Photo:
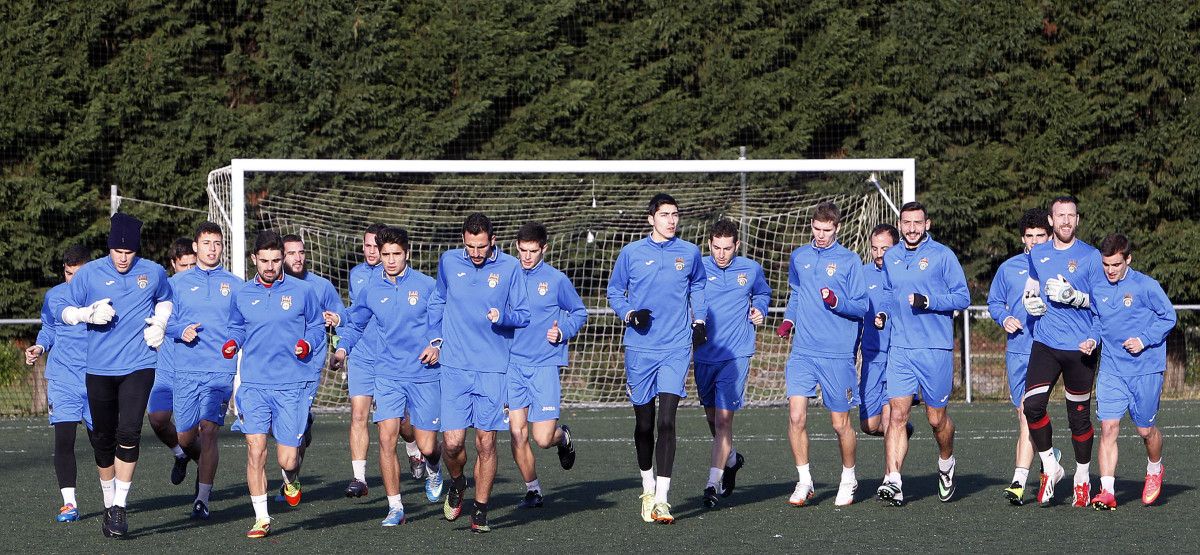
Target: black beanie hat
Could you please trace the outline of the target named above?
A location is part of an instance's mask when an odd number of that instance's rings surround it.
[[[142,222],[133,216],[122,213],[117,213],[112,215],[110,222],[110,231],[108,242],[109,249],[123,249],[133,251],[139,251]]]

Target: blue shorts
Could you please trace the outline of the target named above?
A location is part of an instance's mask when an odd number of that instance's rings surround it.
[[[496,431],[508,429],[507,417],[505,411],[505,373],[482,372],[454,368],[443,365],[441,378],[440,427],[441,431],[456,430],[464,430],[469,427],[484,431]]]
[[[865,420],[882,414],[883,407],[889,402],[886,393],[886,368],[888,357],[887,352],[871,351],[862,351],[861,375],[859,381],[859,392],[861,403],[859,407],[860,420]]]
[[[350,397],[361,396],[373,396],[376,376],[375,369],[376,360],[370,359],[362,359],[350,356],[348,360],[347,369],[347,377],[348,393]]]
[[[81,373],[76,380],[75,376],[65,379],[47,379],[47,394],[49,421],[51,425],[66,422],[83,422],[88,429],[92,429],[92,421],[84,379]]]
[[[377,423],[388,419],[402,419],[407,414],[413,426],[420,430],[437,432],[439,428],[441,393],[440,381],[433,381],[416,383],[405,380],[399,380],[377,377],[374,386],[374,398],[375,408],[372,420]]]
[[[300,447],[306,429],[309,412],[316,392],[317,382],[307,382],[305,385],[291,389],[266,389],[242,383],[237,392],[236,402],[240,427],[245,435],[271,433],[278,444],[294,447]]]
[[[560,418],[561,386],[558,366],[523,366],[510,364],[506,376],[506,387],[507,403],[510,410],[528,408],[527,421],[532,422],[554,420]]]
[[[953,364],[952,351],[948,349],[911,349],[892,346],[889,351],[886,375],[886,390],[889,398],[907,397],[920,392],[922,399],[928,408],[941,408],[947,406],[953,387]]]
[[[682,398],[686,397],[684,386],[691,361],[691,348],[664,352],[650,351],[638,351],[626,349],[625,360],[627,383],[627,394],[632,404],[636,406],[649,403],[660,393],[675,394]]]
[[[744,395],[749,373],[750,357],[746,356],[719,362],[694,362],[694,373],[701,406],[732,411],[738,411],[744,405]]]
[[[207,420],[220,426],[224,426],[224,419],[233,390],[234,375],[222,372],[181,372],[176,374],[174,385],[174,399],[173,408],[176,430],[182,432],[196,428],[201,420]]]
[[[1164,373],[1158,373],[1124,377],[1106,372],[1100,372],[1096,383],[1097,417],[1101,420],[1120,420],[1127,410],[1135,427],[1148,428],[1154,426],[1164,382]]]
[[[1010,392],[1010,399],[1016,408],[1020,408],[1025,393],[1027,372],[1030,355],[1029,353],[1022,353],[1006,352],[1005,355],[1007,380]]]
[[[850,408],[859,405],[857,374],[853,358],[829,358],[793,353],[785,364],[786,390],[788,398],[798,396],[811,398],[817,396],[817,387],[820,386],[823,404],[832,412],[848,412]]]
[[[171,368],[156,368],[154,382],[150,394],[147,406],[147,412],[151,413],[164,411],[169,412],[173,410],[173,386],[175,379],[175,371]]]

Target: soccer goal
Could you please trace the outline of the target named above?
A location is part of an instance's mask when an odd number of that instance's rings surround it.
[[[838,239],[866,259],[869,232],[877,223],[896,223],[898,205],[915,199],[915,160],[908,159],[656,161],[412,161],[239,159],[208,174],[209,218],[223,227],[228,238],[227,265],[234,274],[253,275],[247,251],[259,229],[298,234],[305,238],[310,270],[329,278],[346,295],[349,269],[361,261],[362,231],[374,222],[408,228],[413,241],[411,265],[424,273],[435,275],[438,254],[461,245],[461,222],[470,212],[484,212],[495,222],[498,247],[515,254],[514,235],[520,224],[540,220],[551,233],[546,261],[566,273],[589,307],[590,320],[571,346],[571,365],[562,373],[563,403],[577,406],[625,403],[625,388],[621,342],[623,326],[607,305],[605,293],[612,266],[622,246],[647,235],[646,204],[653,193],[668,192],[680,203],[680,236],[707,251],[707,228],[720,217],[739,222],[743,254],[761,263],[774,293],[767,322],[761,328],[746,394],[750,405],[785,401],[783,368],[789,345],[772,334],[786,303],[787,263],[792,249],[811,240],[809,225],[812,209],[825,199],[837,203],[845,216]],[[346,406],[345,373],[327,370],[315,406],[333,408]],[[694,386],[689,377],[689,402],[695,403]]]

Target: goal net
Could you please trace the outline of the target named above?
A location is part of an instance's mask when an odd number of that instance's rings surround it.
[[[787,264],[791,250],[811,240],[809,225],[813,207],[825,200],[835,201],[845,215],[838,240],[866,259],[869,232],[877,223],[897,221],[895,207],[915,196],[912,160],[741,160],[710,162],[617,162],[240,160],[209,173],[209,218],[226,229],[228,266],[235,274],[253,275],[246,248],[261,229],[298,234],[305,240],[310,270],[330,279],[346,297],[349,269],[362,261],[361,244],[364,227],[375,222],[407,228],[413,241],[410,266],[434,276],[440,252],[462,246],[461,225],[466,215],[479,210],[494,221],[498,248],[515,255],[515,231],[525,222],[540,221],[551,235],[545,260],[569,276],[589,310],[590,320],[570,346],[570,365],[562,371],[563,403],[576,406],[626,403],[621,338],[624,326],[607,305],[606,288],[613,264],[621,247],[647,235],[646,203],[655,192],[668,192],[678,201],[681,214],[679,236],[700,246],[707,256],[707,228],[720,217],[739,222],[743,255],[760,262],[774,291],[767,322],[759,329],[758,345],[746,391],[747,404],[771,404],[785,401],[784,367],[789,345],[771,333],[781,320],[787,292]],[[345,373],[327,368],[314,407],[339,408],[347,406]],[[689,376],[687,402],[696,403],[694,382]]]

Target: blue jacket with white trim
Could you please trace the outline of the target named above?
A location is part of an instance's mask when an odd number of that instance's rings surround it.
[[[913,250],[903,243],[887,250],[884,255],[884,272],[892,309],[888,313],[888,323],[895,323],[890,338],[890,346],[912,349],[932,348],[949,350],[953,348],[953,314],[955,310],[964,310],[969,306],[970,298],[964,272],[954,252],[926,234],[926,238]],[[928,309],[916,309],[908,302],[908,295],[918,292],[928,298]]]
[[[326,358],[325,326],[319,301],[312,287],[302,280],[284,274],[268,288],[256,277],[242,285],[235,293],[229,328],[230,336],[242,351],[241,382],[265,389],[290,389],[305,382],[318,381]],[[310,346],[309,357],[302,360],[295,356],[296,342],[303,338]]]
[[[69,325],[61,320],[61,310],[59,315],[54,314],[52,307],[58,305],[66,306],[66,299],[69,294],[68,284],[65,282],[52,288],[46,293],[41,311],[41,326],[35,342],[44,348],[46,359],[45,376],[47,380],[65,380],[72,381],[79,380],[82,384],[87,352],[87,328],[83,325]]]
[[[378,325],[369,321],[364,331],[365,340],[358,345],[355,354],[355,361],[368,366],[374,366],[377,354],[383,349],[383,340],[378,331]],[[363,261],[350,270],[349,291],[349,297],[351,304],[356,299],[360,290],[364,288],[373,280],[380,279],[383,271],[382,263],[372,266]]]
[[[1010,316],[1016,318],[1023,328],[1014,333],[1007,333],[1006,352],[1030,355],[1033,339],[1033,331],[1036,325],[1037,319],[1029,315],[1023,303],[1024,289],[1029,276],[1029,257],[1023,253],[1007,260],[998,268],[990,286],[987,302],[990,316],[1003,328],[1005,320]]]
[[[514,329],[527,326],[530,320],[530,312],[519,260],[493,247],[491,255],[477,268],[463,249],[453,249],[442,254],[439,261],[435,292],[429,306],[429,327],[440,330],[442,335],[441,364],[457,369],[491,373],[504,373],[508,368]],[[490,322],[487,317],[490,308],[496,308],[501,316],[496,323]]]
[[[1166,337],[1176,324],[1176,314],[1171,302],[1158,282],[1149,276],[1130,268],[1124,277],[1114,284],[1107,282],[1093,286],[1090,309],[1097,315],[1098,324],[1091,337],[1102,342],[1100,372],[1125,377],[1166,372]],[[1122,344],[1131,337],[1139,337],[1145,349],[1136,355],[1130,354]]]
[[[707,312],[705,317],[708,339],[695,351],[694,360],[704,362],[720,362],[754,355],[756,346],[756,336],[755,325],[748,320],[751,307],[756,308],[766,317],[772,291],[766,280],[760,264],[746,257],[734,256],[725,268],[719,267],[712,256],[705,256],[702,260],[707,278],[704,289]]]
[[[862,275],[862,260],[835,240],[828,248],[818,248],[811,243],[797,248],[791,254],[789,268],[789,296],[784,318],[795,324],[792,341],[792,351],[819,357],[853,357],[857,346],[860,323],[869,305],[866,284]],[[827,287],[839,298],[835,307],[828,307],[822,298],[821,289]]]
[[[868,307],[860,324],[861,334],[861,349],[863,353],[876,352],[887,352],[890,344],[891,329],[895,325],[885,319],[883,330],[876,329],[874,325],[875,315],[880,312],[889,313],[890,301],[886,288],[884,270],[876,267],[872,260],[862,266],[864,279],[867,289]]]
[[[175,371],[198,373],[215,372],[232,374],[236,372],[235,359],[225,359],[222,353],[223,346],[230,336],[229,325],[233,307],[233,295],[245,282],[220,266],[209,270],[198,267],[172,276],[174,309],[169,320],[166,332],[167,337],[160,351],[160,363],[170,364]],[[198,322],[202,327],[192,343],[183,342],[181,336],[186,328]]]
[[[1088,309],[1050,301],[1045,293],[1046,280],[1062,275],[1074,289],[1090,294],[1094,286],[1108,281],[1104,275],[1099,251],[1083,241],[1076,239],[1070,246],[1062,250],[1055,248],[1053,240],[1034,246],[1027,255],[1030,277],[1039,283],[1039,294],[1047,306],[1047,312],[1039,318],[1033,334],[1034,340],[1052,348],[1063,350],[1077,350],[1079,343],[1088,337],[1093,325],[1093,313]]]
[[[579,332],[588,319],[587,310],[574,286],[564,273],[542,261],[530,270],[520,269],[523,275],[530,312],[530,320],[528,326],[516,329],[511,349],[512,363],[525,366],[568,366],[568,344]],[[563,339],[555,344],[549,343],[546,334],[556,320]]]
[[[358,296],[347,311],[346,318],[338,328],[341,339],[338,348],[345,348],[348,354],[356,354],[358,346],[364,344],[369,323],[375,323],[374,330],[383,345],[375,364],[375,376],[418,383],[437,380],[441,373],[437,365],[428,366],[420,362],[419,358],[423,350],[440,334],[428,325],[428,308],[436,286],[434,279],[410,267],[392,281],[385,274],[358,289]]]
[[[644,333],[627,325],[622,339],[627,349],[638,351],[666,351],[691,348],[692,334],[691,324],[697,319],[703,320],[708,313],[704,293],[706,276],[700,251],[696,245],[676,237],[660,243],[648,236],[622,248],[614,265],[607,290],[609,304],[622,322],[632,310],[651,309],[651,327]]]

